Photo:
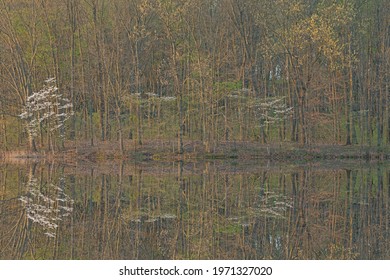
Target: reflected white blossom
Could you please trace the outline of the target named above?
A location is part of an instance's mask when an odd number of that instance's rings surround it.
[[[26,211],[27,218],[32,222],[40,225],[45,230],[45,234],[49,237],[55,237],[58,226],[58,222],[63,220],[64,217],[68,217],[73,211],[73,205],[74,201],[65,193],[65,181],[62,177],[57,183],[50,183],[46,185],[47,187],[46,192],[43,192],[37,178],[32,177],[27,184],[28,190],[26,195],[19,198]]]
[[[260,196],[257,207],[252,207],[250,213],[253,216],[262,216],[276,218],[280,218],[284,219],[286,215],[288,209],[294,208],[292,199],[284,195],[271,192],[265,192]]]

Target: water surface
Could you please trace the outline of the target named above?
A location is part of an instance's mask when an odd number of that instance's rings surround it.
[[[251,162],[247,163],[211,161],[196,163],[175,162],[146,164],[135,163],[79,164],[71,166],[51,163],[0,164],[0,259],[7,259],[283,259],[390,259],[390,191],[390,167],[384,164],[357,162],[342,163],[337,162],[298,164]]]

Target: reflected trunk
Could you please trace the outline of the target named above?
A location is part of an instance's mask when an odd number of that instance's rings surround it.
[[[20,166],[2,166],[0,174],[5,187],[0,205],[1,215],[0,242],[3,259],[388,259],[389,235],[389,195],[390,174],[388,165],[352,165],[336,167],[324,165],[291,166],[265,165],[259,163],[248,166],[216,162],[192,163],[179,161],[170,164],[134,165],[121,162],[103,170],[98,166],[90,170],[86,167],[75,169],[66,166],[33,164],[28,167]]]

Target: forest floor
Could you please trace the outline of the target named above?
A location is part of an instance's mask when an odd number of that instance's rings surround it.
[[[267,145],[256,142],[228,142],[220,143],[207,153],[203,143],[196,141],[186,141],[184,146],[185,152],[178,155],[176,141],[146,141],[140,146],[131,141],[125,143],[125,152],[121,153],[117,142],[108,142],[95,142],[93,146],[88,142],[66,142],[65,150],[54,154],[46,151],[33,154],[26,152],[26,149],[17,151],[0,152],[0,163],[21,166],[31,166],[30,163],[34,163],[52,168],[59,165],[66,174],[91,174],[91,169],[94,175],[101,174],[135,174],[140,173],[158,175],[176,174],[181,170],[182,174],[199,174],[206,171],[216,170],[220,174],[242,174],[271,171],[295,172],[303,167],[313,170],[331,170],[364,168],[379,164],[383,166],[388,166],[390,162],[390,147],[379,149],[375,147],[335,145],[320,145],[305,147],[290,143],[274,144]]]
[[[293,143],[263,144],[256,142],[240,142],[236,141],[226,142],[220,142],[207,150],[201,141],[184,141],[184,154],[178,154],[177,141],[154,140],[156,141],[144,141],[141,146],[134,141],[129,140],[124,143],[124,152],[120,151],[119,142],[107,141],[102,142],[95,141],[92,146],[90,142],[84,141],[70,141],[65,144],[65,150],[53,153],[45,151],[32,154],[25,151],[27,150],[0,152],[0,158],[12,160],[16,161],[26,159],[41,159],[56,160],[66,162],[81,161],[95,163],[107,161],[122,160],[135,160],[139,162],[162,161],[177,161],[181,160],[186,162],[206,160],[234,160],[238,161],[253,160],[263,160],[295,162],[303,162],[321,160],[351,160],[384,161],[390,159],[390,147],[374,147],[355,145],[348,146],[344,145],[324,145],[302,146]]]

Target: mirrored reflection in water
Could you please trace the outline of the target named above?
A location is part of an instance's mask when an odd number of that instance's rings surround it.
[[[58,221],[61,221],[65,217],[69,216],[73,209],[72,207],[73,201],[64,191],[64,178],[60,178],[58,183],[54,183],[44,184],[36,178],[30,177],[27,186],[28,190],[26,196],[22,196],[18,199],[21,201],[26,213],[27,219],[32,222],[40,225],[45,231],[45,235],[54,238],[56,235],[56,230],[58,227]]]
[[[117,164],[107,168],[84,166],[73,167],[43,164],[13,165],[0,165],[0,259],[390,259],[390,254],[390,167],[386,165],[366,164],[344,165],[268,166],[254,163],[244,166],[234,163],[213,162],[188,164],[175,162],[167,164],[151,165]]]

